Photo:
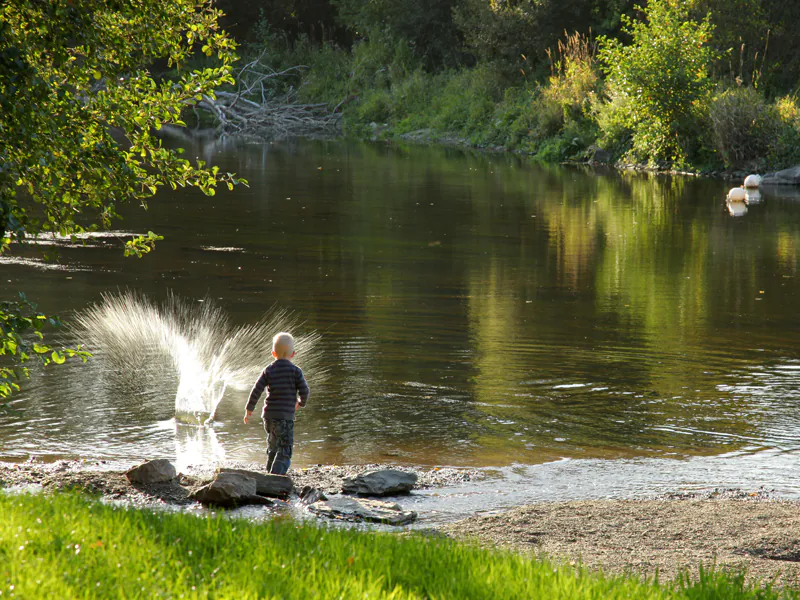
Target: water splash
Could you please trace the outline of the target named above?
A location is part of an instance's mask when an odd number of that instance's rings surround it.
[[[227,389],[249,389],[270,359],[273,335],[280,331],[291,331],[295,335],[298,366],[306,372],[309,379],[319,384],[326,376],[319,344],[322,335],[316,332],[304,333],[302,320],[289,311],[273,307],[257,323],[241,326],[232,325],[226,313],[209,299],[194,302],[186,301],[170,293],[160,304],[139,293],[128,291],[116,294],[104,294],[101,302],[77,314],[72,325],[82,342],[102,362],[121,388],[139,391],[157,386],[175,390],[175,419],[183,423],[202,424],[213,420]]]

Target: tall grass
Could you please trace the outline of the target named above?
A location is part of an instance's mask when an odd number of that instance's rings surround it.
[[[283,519],[257,524],[227,517],[153,512],[107,506],[76,495],[36,496],[0,496],[0,597],[33,598],[377,598],[530,598],[557,599],[780,598],[777,592],[747,588],[741,578],[705,574],[698,582],[665,587],[631,578],[610,578],[501,551],[492,551],[437,538],[327,529]]]

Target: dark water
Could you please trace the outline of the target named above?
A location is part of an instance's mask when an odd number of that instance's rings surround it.
[[[800,280],[797,272],[800,241],[800,200],[766,189],[743,217],[732,218],[723,202],[728,185],[720,181],[536,166],[511,157],[466,155],[454,150],[339,143],[306,142],[255,146],[217,146],[188,150],[250,180],[250,188],[209,198],[193,192],[163,193],[145,210],[128,211],[118,230],[141,233],[151,229],[167,237],[152,255],[142,259],[123,259],[119,240],[93,237],[84,246],[42,245],[17,248],[2,260],[2,282],[7,292],[22,289],[44,309],[65,316],[98,301],[105,290],[136,289],[158,300],[171,290],[185,299],[213,298],[238,325],[256,321],[273,303],[293,310],[324,335],[324,359],[332,374],[324,386],[312,386],[312,400],[298,418],[294,464],[333,462],[396,462],[425,465],[536,465],[560,459],[654,459],[684,471],[688,456],[743,456],[761,468],[800,450]],[[240,423],[246,391],[228,390],[212,430],[173,425],[175,388],[145,395],[106,386],[95,368],[77,365],[40,369],[14,402],[21,415],[0,417],[0,459],[75,456],[130,461],[157,454],[190,463],[218,459],[262,460],[263,431]],[[43,253],[57,251],[60,264],[43,262]]]

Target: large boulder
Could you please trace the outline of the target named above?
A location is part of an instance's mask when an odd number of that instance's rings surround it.
[[[368,499],[361,499],[350,497],[336,497],[324,501],[320,500],[310,505],[308,509],[318,515],[333,518],[340,518],[351,520],[376,522],[394,525],[402,525],[413,522],[417,517],[417,513],[413,511],[404,511],[397,503]]]
[[[406,494],[413,488],[417,481],[417,474],[391,469],[383,469],[385,470],[367,471],[351,479],[345,478],[342,485],[342,492],[348,494],[355,494],[367,496],[380,496]]]
[[[289,496],[293,489],[293,481],[287,476],[283,475],[265,474],[242,469],[220,468],[217,474],[228,473],[233,473],[242,475],[254,479],[256,483],[256,494],[269,497],[285,498]]]
[[[218,474],[212,482],[199,488],[191,493],[190,497],[204,505],[231,508],[250,503],[257,495],[257,484],[254,478],[238,473],[223,473]]]
[[[177,473],[176,469],[168,459],[158,459],[147,461],[130,469],[125,474],[130,483],[147,484],[161,483],[170,481],[177,477]]]
[[[761,185],[800,185],[800,165],[780,171],[764,175],[761,180]]]

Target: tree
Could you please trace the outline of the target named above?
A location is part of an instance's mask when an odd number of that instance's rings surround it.
[[[153,132],[166,123],[182,125],[181,112],[226,83],[233,83],[231,72],[236,44],[217,26],[220,13],[211,7],[211,0],[6,0],[0,7],[0,253],[13,241],[24,241],[27,236],[49,233],[71,236],[110,225],[122,203],[133,202],[144,204],[163,186],[194,186],[211,196],[220,181],[232,188],[238,181],[234,175],[181,158],[180,151],[164,148]],[[17,388],[16,379],[25,372],[22,363],[33,355],[63,363],[64,353],[56,353],[28,336],[46,323],[55,324],[23,299],[23,303],[0,303],[0,357],[0,400]],[[139,256],[150,251],[159,236],[151,232],[126,242],[125,253]],[[185,64],[196,48],[216,61],[213,67],[186,71]],[[158,61],[175,72],[172,78],[157,78],[148,70]]]
[[[333,5],[338,9],[340,20],[353,30],[356,36],[366,38],[392,48],[399,44],[407,44],[416,59],[428,70],[433,71],[443,68],[457,66],[460,56],[461,36],[453,20],[453,10],[460,0],[373,0],[366,2],[359,0],[332,0]]]
[[[685,160],[687,153],[681,144],[683,139],[695,139],[694,135],[685,135],[695,127],[696,110],[713,86],[708,72],[715,55],[709,44],[713,28],[707,15],[701,22],[689,18],[693,0],[651,0],[643,11],[645,19],[636,21],[623,15],[623,32],[631,36],[632,44],[625,46],[617,39],[601,38],[599,58],[606,74],[609,95],[619,103],[619,119],[632,130],[634,151],[638,158],[664,159],[680,163]]]

